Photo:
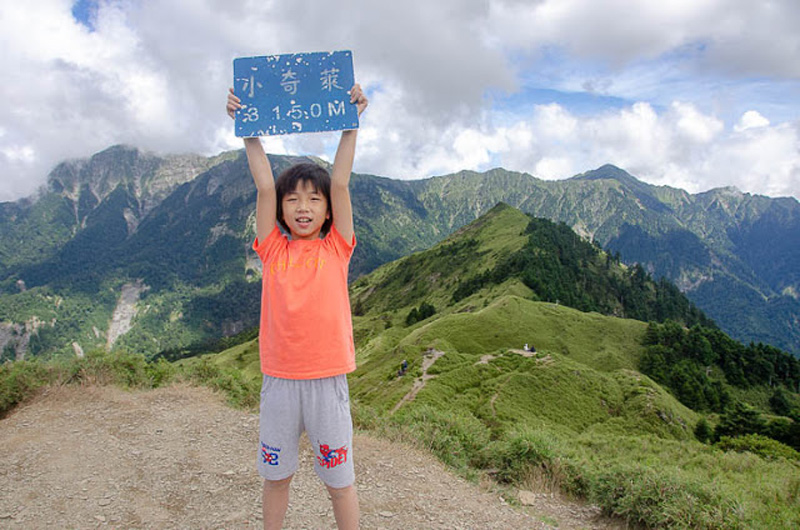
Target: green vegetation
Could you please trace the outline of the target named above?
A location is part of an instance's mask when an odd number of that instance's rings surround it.
[[[720,439],[727,424],[739,429],[752,420],[751,414],[702,416],[697,413],[725,410],[702,406],[693,411],[662,386],[637,370],[648,358],[654,326],[681,331],[688,349],[700,348],[692,357],[670,358],[666,366],[679,365],[707,352],[697,334],[702,328],[713,345],[733,340],[708,325],[708,321],[667,282],[652,282],[642,269],[626,269],[591,245],[576,242],[560,227],[534,220],[532,233],[522,227],[528,223],[500,206],[453,237],[430,249],[382,267],[352,285],[352,297],[360,306],[354,321],[359,367],[351,377],[355,419],[360,426],[428,449],[467,477],[490,473],[498,480],[522,487],[545,484],[599,504],[607,512],[645,526],[679,528],[779,528],[800,525],[800,465],[790,447],[763,436]],[[723,403],[732,403],[749,393],[779,408],[792,405],[797,397],[788,386],[764,392],[761,378],[748,373],[751,384],[721,392]],[[629,314],[646,307],[640,318],[674,318],[682,323],[652,324],[562,306],[562,297],[588,309]],[[435,305],[437,313],[408,327],[399,325],[423,303]],[[775,424],[788,433],[795,424],[790,418],[762,419],[765,425]],[[541,301],[545,283],[558,290],[558,303]],[[749,373],[755,360],[743,354],[739,368]],[[588,284],[606,286],[592,294],[582,289],[584,275]],[[423,379],[425,384],[412,400],[400,403]],[[397,375],[402,360],[410,363],[406,375]],[[713,367],[713,376],[725,377],[722,367]],[[780,367],[783,357],[766,355]],[[535,352],[524,352],[522,345],[535,346]],[[524,280],[525,270],[537,280]]]
[[[759,345],[742,346],[708,324],[704,317],[667,282],[653,282],[642,268],[626,268],[596,247],[573,237],[562,227],[532,219],[502,204],[435,247],[386,265],[351,284],[358,368],[350,377],[354,419],[358,427],[426,448],[467,478],[489,476],[512,486],[526,488],[545,485],[597,503],[606,512],[649,527],[726,529],[799,527],[800,523],[800,461],[790,445],[798,426],[795,364],[780,351]],[[0,394],[5,411],[44,384],[99,381],[132,386],[155,386],[180,379],[201,382],[223,391],[239,406],[255,406],[261,382],[257,344],[242,334],[220,353],[167,362],[146,360],[142,355],[92,353],[82,359],[5,363],[0,370]],[[225,297],[223,286],[206,285],[204,313]],[[173,316],[154,294],[146,295],[154,320]],[[650,324],[621,315],[673,320]],[[175,359],[187,353],[184,345],[168,352]],[[402,375],[397,371],[405,359],[409,366]]]
[[[404,323],[409,326],[433,316],[436,312],[435,307],[424,301],[420,306],[412,309],[407,316]]]
[[[683,404],[697,411],[716,412],[722,414],[712,436],[716,441],[726,437],[760,435],[800,451],[800,400],[795,392],[800,389],[800,360],[775,348],[761,344],[743,345],[734,341],[718,330],[705,328],[697,325],[688,330],[671,320],[663,324],[649,323],[644,340],[646,347],[640,365],[640,370],[671,391]],[[697,438],[704,441],[712,437],[704,427]],[[734,447],[730,442],[725,447]]]
[[[208,386],[225,394],[232,406],[252,409],[258,405],[260,382],[244,375],[241,370],[221,366],[208,357],[198,358],[191,364],[184,366],[173,364],[163,359],[149,361],[139,354],[110,354],[97,349],[82,357],[63,357],[47,361],[39,359],[0,363],[0,418],[6,415],[17,405],[31,398],[43,387],[73,384],[116,385],[125,388],[154,388],[178,382],[187,382]]]
[[[645,341],[647,347],[642,367],[643,371],[658,381],[668,385],[671,380],[696,377],[696,374],[684,376],[677,372],[704,372],[711,367],[715,367],[729,384],[744,389],[764,385],[777,389],[771,400],[779,410],[775,412],[787,412],[790,407],[787,395],[782,389],[800,393],[800,359],[776,348],[758,343],[745,346],[731,339],[719,330],[695,326],[688,330],[671,321],[661,325],[653,322],[649,325]],[[713,406],[718,399],[707,400],[699,396],[688,405],[698,408],[719,409]]]
[[[739,340],[768,343],[794,353],[800,352],[800,332],[794,324],[800,316],[796,246],[800,211],[795,199],[772,199],[718,189],[694,196],[677,189],[649,186],[610,165],[565,181],[549,182],[497,168],[482,174],[468,171],[424,180],[406,181],[354,174],[351,183],[359,241],[349,269],[353,280],[386,263],[432,245],[502,203],[566,225],[554,231],[544,220],[527,235],[539,238],[532,253],[512,244],[505,250],[480,245],[491,252],[473,269],[460,267],[471,259],[469,240],[460,239],[461,248],[439,248],[446,259],[431,265],[430,275],[418,275],[413,259],[384,287],[399,286],[394,295],[407,312],[425,301],[440,310],[486,286],[506,282],[509,271],[529,293],[514,293],[581,309],[646,320],[678,319],[674,302],[686,303],[663,277],[676,281],[721,328]],[[74,305],[84,305],[83,297],[104,297],[125,283],[141,281],[151,289],[144,295],[161,310],[159,317],[136,319],[131,333],[118,347],[151,355],[166,351],[199,350],[205,342],[256,324],[248,310],[257,304],[257,282],[246,286],[241,279],[258,280],[251,251],[255,191],[241,150],[209,158],[197,156],[158,157],[119,145],[87,159],[61,163],[49,176],[47,190],[34,198],[0,205],[0,307],[17,305],[12,299],[28,290],[45,289]],[[96,335],[108,328],[109,311],[81,307],[99,322],[85,328],[79,319],[46,318],[45,306],[32,314],[52,327],[34,354],[70,354],[75,330],[81,328],[80,346],[86,351],[102,344]],[[567,225],[609,252],[597,258],[579,249],[569,258],[556,251],[573,246]],[[442,280],[452,284],[444,300],[409,300]],[[7,311],[1,322],[23,327],[30,315]],[[276,173],[297,159],[292,157],[270,156]],[[6,358],[22,355],[26,341],[9,343]],[[632,265],[608,276],[594,274],[603,267],[615,268],[621,260]],[[494,226],[500,246],[514,242],[501,226]],[[366,299],[363,311],[372,309]]]
[[[700,311],[672,284],[665,280],[654,282],[648,273],[638,264],[629,269],[622,268],[618,254],[614,256],[583,240],[564,223],[556,224],[545,219],[533,218],[525,230],[528,240],[524,247],[499,263],[494,268],[460,282],[453,295],[453,301],[457,302],[491,283],[497,284],[505,281],[510,277],[517,277],[534,292],[538,299],[562,304],[584,311],[592,311],[646,321],[650,320],[683,319],[688,326],[697,323],[713,327],[713,322]]]

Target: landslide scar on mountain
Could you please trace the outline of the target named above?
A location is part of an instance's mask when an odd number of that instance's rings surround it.
[[[435,362],[437,360],[445,354],[445,352],[431,348],[426,351],[423,357],[422,368],[422,374],[414,383],[411,390],[399,401],[391,411],[390,414],[394,414],[402,406],[406,403],[412,401],[416,396],[424,387],[427,381],[437,376],[427,374],[429,369]]]
[[[141,279],[134,282],[126,284],[122,286],[120,297],[114,310],[109,326],[107,337],[107,349],[111,349],[116,340],[130,330],[132,321],[136,314],[136,305],[142,292],[150,288],[144,284]]]

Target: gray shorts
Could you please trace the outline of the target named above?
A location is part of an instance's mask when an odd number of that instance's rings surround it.
[[[352,450],[352,440],[353,434],[349,400],[349,391],[346,374],[320,379],[298,380],[284,379],[263,375],[260,405],[260,443],[258,459],[259,475],[268,480],[282,480],[294,474],[298,466],[299,439],[304,430],[307,434],[315,454],[315,471],[322,481],[330,487],[339,488],[350,486],[355,481]]]

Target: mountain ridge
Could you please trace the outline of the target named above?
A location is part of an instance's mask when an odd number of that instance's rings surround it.
[[[775,199],[714,189],[695,196],[679,189],[645,184],[615,166],[607,165],[563,181],[544,181],[529,174],[496,169],[481,173],[468,170],[412,182],[355,173],[351,180],[358,244],[351,263],[351,279],[408,253],[428,248],[502,202],[537,216],[563,222],[588,240],[593,240],[628,263],[641,263],[653,277],[668,277],[736,339],[766,342],[800,354],[800,207],[794,198]],[[191,318],[182,325],[184,339],[164,344],[153,329],[147,340],[132,339],[130,347],[173,348],[187,340],[200,341],[255,322],[233,314],[236,308],[214,293],[242,292],[247,310],[252,311],[260,265],[250,251],[255,193],[241,149],[211,157],[163,158],[128,147],[115,146],[81,162],[64,162],[54,174],[54,188],[34,199],[0,204],[0,292],[9,308],[20,305],[7,297],[24,296],[29,307],[39,289],[74,290],[121,293],[121,286],[141,281],[150,288],[140,302],[152,312],[140,311],[138,319],[154,319],[153,307],[164,320]],[[36,312],[12,310],[0,312],[4,323],[20,325],[35,314],[42,321],[62,320],[53,308]],[[218,316],[205,316],[191,300],[202,291],[222,305]],[[107,328],[111,310],[87,309],[101,335]],[[319,159],[270,155],[276,173],[294,161]],[[73,339],[58,346],[40,342],[42,352],[68,348]],[[81,339],[88,348],[97,332],[83,326],[88,338]],[[108,183],[92,189],[91,181]]]

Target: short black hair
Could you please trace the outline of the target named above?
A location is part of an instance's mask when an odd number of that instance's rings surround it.
[[[299,182],[310,182],[316,192],[321,192],[326,199],[329,216],[322,225],[320,233],[324,236],[328,233],[333,222],[330,193],[331,181],[328,171],[315,163],[305,162],[296,164],[283,171],[276,180],[277,222],[286,232],[290,232],[284,221],[282,206],[282,198],[296,189]]]

